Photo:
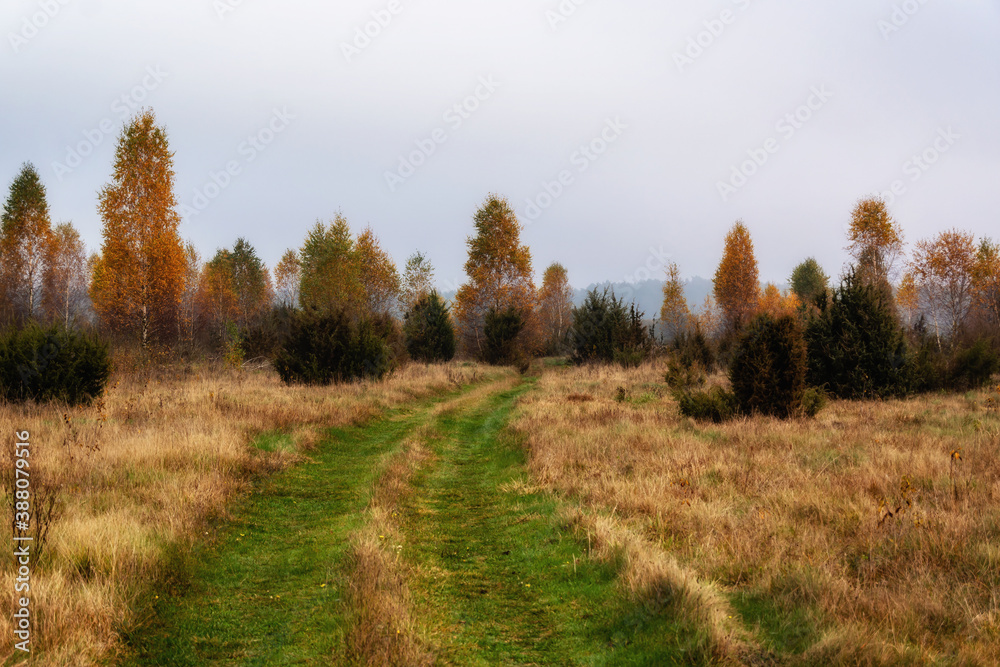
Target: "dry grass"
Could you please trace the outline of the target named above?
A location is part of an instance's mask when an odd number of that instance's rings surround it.
[[[247,489],[252,476],[296,462],[317,441],[320,428],[361,423],[406,402],[436,394],[477,379],[485,372],[477,367],[411,365],[382,382],[327,388],[284,387],[273,372],[180,366],[116,377],[104,400],[89,408],[69,409],[55,405],[0,405],[0,429],[9,448],[14,431],[31,431],[31,474],[36,489],[44,480],[60,488],[60,513],[50,532],[43,563],[35,565],[31,582],[33,664],[88,665],[116,652],[119,632],[133,624],[138,604],[149,594],[149,585],[164,575],[166,553],[195,538],[206,519],[223,514],[232,496]],[[296,444],[291,451],[259,452],[249,445],[256,434],[278,430],[293,433]],[[0,643],[6,652],[13,648],[13,595],[0,596]],[[4,567],[0,590],[14,591],[14,576]],[[0,549],[12,553],[10,532],[0,538]],[[0,506],[9,507],[10,500],[3,491]]]
[[[421,638],[414,620],[404,564],[401,559],[404,538],[400,531],[398,513],[400,501],[410,493],[409,481],[415,471],[432,456],[423,443],[428,434],[425,430],[405,442],[403,451],[393,458],[375,485],[371,502],[366,514],[366,525],[352,537],[348,558],[349,582],[347,593],[350,627],[346,639],[348,658],[355,663],[365,665],[429,665],[434,663],[434,653]]]
[[[834,402],[814,420],[745,419],[717,426],[681,418],[663,383],[664,368],[648,365],[640,369],[584,368],[547,373],[521,404],[514,423],[528,438],[530,466],[537,484],[579,503],[594,533],[632,553],[623,577],[631,590],[641,590],[659,577],[690,596],[720,647],[739,639],[726,624],[725,600],[710,593],[746,591],[768,598],[784,609],[805,609],[817,628],[818,640],[802,659],[807,664],[877,664],[942,660],[970,664],[1000,663],[1000,418],[998,390],[965,395],[938,395],[878,403]]]

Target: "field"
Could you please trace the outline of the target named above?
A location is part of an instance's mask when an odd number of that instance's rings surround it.
[[[466,364],[410,366],[383,382],[328,389],[284,388],[271,372],[185,366],[121,373],[102,403],[70,412],[54,406],[0,407],[0,430],[31,430],[34,492],[59,494],[41,565],[32,574],[33,664],[791,664],[997,664],[1000,654],[1000,393],[989,391],[876,403],[832,402],[815,420],[746,419],[719,426],[681,418],[656,363],[632,370],[547,363],[530,376]],[[3,596],[0,643],[13,647],[12,596]],[[0,586],[14,588],[14,575],[5,568]]]

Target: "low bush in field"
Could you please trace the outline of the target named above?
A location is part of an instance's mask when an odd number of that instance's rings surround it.
[[[366,379],[381,379],[393,369],[393,352],[387,339],[388,333],[383,323],[366,320],[354,320],[344,312],[324,313],[307,312],[294,315],[288,334],[274,360],[275,369],[286,384],[300,384],[323,385]]]
[[[761,414],[785,418],[801,413],[806,387],[807,357],[805,342],[800,326],[795,318],[789,315],[777,318],[764,314],[755,318],[743,333],[733,355],[729,376],[741,412],[748,414]]]
[[[67,329],[58,325],[44,328],[34,322],[22,329],[11,328],[0,334],[0,398],[15,402],[31,400],[42,402],[52,400],[63,401],[72,405],[88,404],[103,393],[112,371],[108,345],[94,336]]]

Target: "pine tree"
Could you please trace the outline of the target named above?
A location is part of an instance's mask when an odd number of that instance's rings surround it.
[[[419,299],[412,309],[406,313],[403,328],[407,351],[414,360],[430,363],[440,361],[449,361],[455,356],[456,345],[454,328],[446,304],[433,289],[429,294]]]

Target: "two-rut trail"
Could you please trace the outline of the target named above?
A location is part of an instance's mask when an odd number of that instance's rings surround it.
[[[131,633],[125,665],[284,664],[671,664],[684,659],[670,649],[671,621],[642,611],[623,596],[613,567],[587,560],[586,549],[561,526],[554,498],[530,491],[521,444],[505,427],[518,397],[532,388],[532,381],[507,379],[484,383],[406,408],[363,427],[333,430],[305,462],[262,481],[251,495],[238,503],[214,544],[199,548],[184,579],[161,594],[154,619]]]

